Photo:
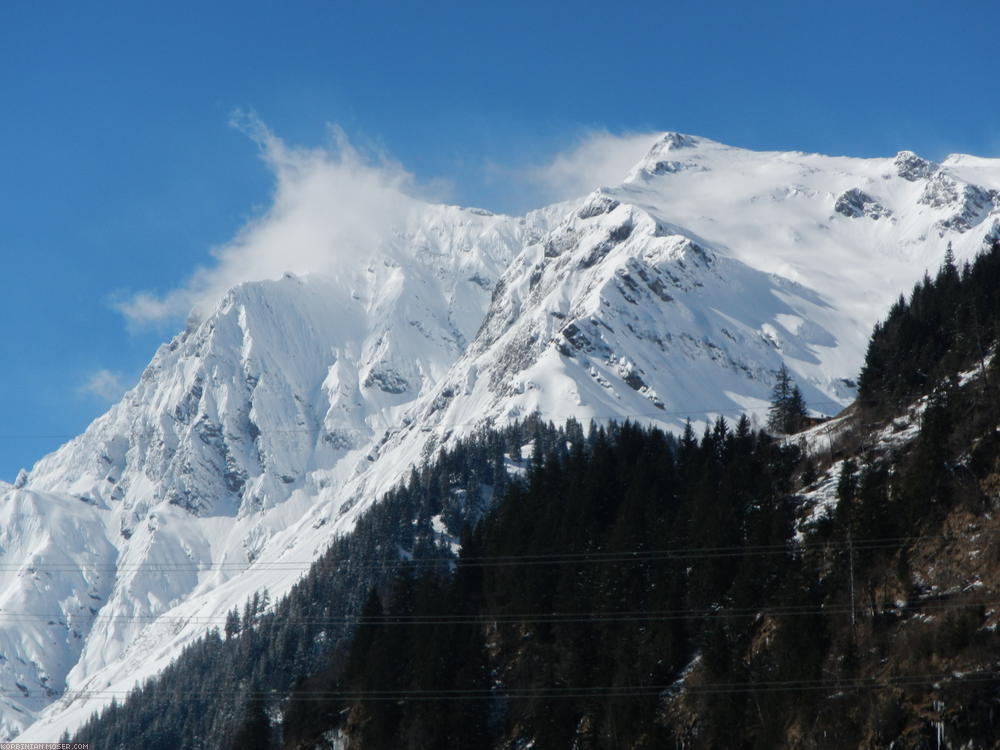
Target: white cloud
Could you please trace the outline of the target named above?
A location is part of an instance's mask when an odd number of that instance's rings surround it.
[[[116,303],[116,308],[134,325],[207,312],[232,287],[244,281],[277,278],[287,272],[298,274],[334,272],[347,256],[366,254],[383,243],[420,201],[414,197],[419,188],[411,174],[381,154],[368,158],[353,148],[341,130],[332,127],[330,147],[310,149],[288,147],[253,116],[239,115],[235,124],[259,145],[262,157],[274,175],[275,185],[270,207],[261,216],[245,225],[233,240],[213,250],[214,265],[198,268],[181,286],[161,296],[142,291]]]
[[[115,402],[128,390],[120,375],[103,368],[90,375],[86,381],[78,390],[82,393],[92,395],[109,402]]]
[[[157,298],[148,292],[139,292],[129,298],[115,304],[116,308],[125,315],[128,320],[134,322],[147,322],[166,318],[177,313],[177,306],[183,306],[187,294],[175,292],[162,299]]]
[[[621,184],[630,169],[650,150],[660,133],[629,133],[617,135],[601,130],[588,132],[572,147],[557,154],[544,164],[523,168],[515,171],[515,177],[535,187],[543,203],[551,203],[583,196],[599,187]]]
[[[213,250],[214,264],[196,269],[182,285],[160,296],[143,290],[113,304],[133,326],[208,313],[230,288],[244,281],[278,278],[284,274],[335,273],[346,258],[364,255],[386,245],[391,235],[423,202],[418,194],[428,195],[428,185],[418,185],[413,175],[383,154],[363,155],[349,143],[342,131],[332,126],[330,146],[323,148],[297,148],[286,145],[253,115],[237,114],[233,123],[257,143],[263,159],[274,176],[275,184],[270,206],[262,215],[245,225],[233,240]],[[539,205],[577,197],[605,184],[617,184],[655,141],[655,134],[612,134],[597,130],[584,136],[571,148],[541,165],[504,171],[507,179],[538,197]],[[440,182],[430,185],[439,192],[446,187]]]

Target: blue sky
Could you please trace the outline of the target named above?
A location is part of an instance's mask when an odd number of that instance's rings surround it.
[[[397,160],[425,192],[452,202],[518,212],[570,188],[543,180],[553,159],[600,135],[678,129],[741,146],[874,156],[909,148],[934,159],[954,151],[1000,156],[1000,114],[994,61],[1000,6],[992,2],[725,2],[595,3],[575,8],[563,3],[472,3],[198,2],[13,2],[0,3],[0,253],[5,271],[0,316],[5,346],[0,368],[0,478],[8,479],[101,414],[121,386],[133,382],[157,346],[182,324],[176,317],[140,326],[125,320],[118,307],[141,291],[161,296],[184,285],[196,267],[213,264],[211,253],[267,208],[275,181],[252,139],[230,125],[235,111],[252,112],[289,145],[316,146],[330,141],[330,124],[337,124],[356,147]]]

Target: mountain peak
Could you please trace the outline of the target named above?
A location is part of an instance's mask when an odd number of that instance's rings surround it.
[[[668,131],[661,136],[655,147],[665,150],[676,150],[680,149],[691,148],[704,139],[691,135]]]
[[[666,132],[658,138],[643,158],[630,170],[623,182],[630,183],[654,176],[672,174],[697,167],[696,159],[698,147],[715,142],[701,137],[673,132]]]
[[[929,178],[939,169],[939,165],[923,158],[911,151],[906,150],[898,152],[894,160],[894,164],[897,170],[897,174],[904,179],[911,182]]]

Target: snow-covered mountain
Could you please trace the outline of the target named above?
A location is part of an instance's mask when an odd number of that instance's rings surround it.
[[[357,513],[443,444],[475,429],[537,411],[549,419],[633,417],[677,429],[685,419],[763,412],[776,368],[787,363],[815,411],[830,413],[849,402],[871,327],[897,295],[940,262],[950,241],[960,261],[1000,234],[1000,161],[958,155],[936,165],[906,151],[888,159],[859,159],[786,152],[753,152],[670,132],[616,185],[518,219],[434,204],[416,206],[384,242],[330,275],[263,280],[235,287],[212,313],[160,348],[137,386],[79,437],[41,461],[13,487],[0,487],[0,576],[0,734],[50,739],[170,660],[189,642],[253,592],[266,586],[274,597],[287,589],[334,534],[348,532]],[[57,697],[65,689],[94,695]]]
[[[794,372],[812,408],[830,414],[849,401],[871,328],[893,299],[912,285],[927,268],[937,269],[950,242],[959,260],[973,256],[988,238],[1000,236],[1000,161],[954,155],[938,166],[905,151],[892,159],[865,160],[796,153],[757,153],[686,135],[666,134],[620,186],[594,191],[541,241],[525,248],[502,278],[481,333],[438,392],[464,394],[440,410],[440,398],[424,410],[414,423],[447,425],[520,415],[535,410],[553,418],[635,416],[679,426],[685,419],[766,409],[775,371],[782,361]]]

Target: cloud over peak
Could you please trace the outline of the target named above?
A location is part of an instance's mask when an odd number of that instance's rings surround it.
[[[331,144],[323,148],[301,148],[288,146],[255,117],[241,114],[234,117],[234,124],[258,144],[261,156],[275,178],[270,207],[261,215],[247,223],[231,241],[210,251],[215,263],[196,269],[183,284],[161,296],[142,290],[115,304],[131,324],[136,325],[208,312],[232,287],[244,281],[278,278],[285,273],[305,274],[334,272],[345,257],[369,253],[381,245],[394,226],[419,203],[417,183],[411,174],[384,156],[366,157],[351,145],[341,130],[331,127]]]
[[[364,257],[387,247],[394,231],[433,197],[426,185],[419,184],[412,174],[382,153],[364,154],[354,147],[341,129],[331,125],[329,145],[317,148],[290,147],[253,114],[235,113],[232,123],[258,145],[262,159],[274,177],[274,186],[270,204],[263,213],[243,226],[233,239],[211,251],[213,263],[195,269],[183,283],[162,295],[140,290],[114,303],[131,327],[207,314],[230,289],[242,282],[277,278],[289,272],[299,275],[336,273],[346,259]],[[541,205],[578,197],[602,185],[619,183],[655,140],[655,134],[613,134],[594,130],[543,164],[509,170],[499,169],[513,189],[536,195]]]
[[[546,204],[582,196],[600,187],[618,185],[623,181],[627,173],[644,157],[661,134],[656,132],[615,134],[602,130],[593,130],[581,137],[575,145],[555,155],[547,162],[519,170],[519,178],[535,186]]]

